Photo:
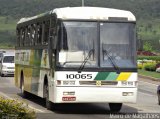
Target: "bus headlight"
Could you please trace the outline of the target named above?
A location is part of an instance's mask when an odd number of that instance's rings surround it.
[[[75,81],[63,81],[63,85],[75,85]]]
[[[123,86],[136,86],[136,81],[122,81],[121,84]]]
[[[4,66],[3,64],[2,69],[7,69],[7,66]]]

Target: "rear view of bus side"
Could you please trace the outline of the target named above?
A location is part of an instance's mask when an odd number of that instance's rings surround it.
[[[55,103],[109,103],[111,111],[120,111],[123,103],[135,103],[137,96],[137,86],[136,41],[136,20],[134,15],[128,11],[107,8],[91,7],[69,7],[65,8],[58,8],[43,14],[27,18],[22,18],[17,25],[17,42],[15,58],[15,85],[20,88],[23,95],[24,95],[28,92],[36,95],[45,98],[47,108],[50,109]]]

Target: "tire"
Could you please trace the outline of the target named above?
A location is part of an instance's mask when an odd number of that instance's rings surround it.
[[[1,73],[1,77],[4,77],[4,75],[5,74]]]
[[[122,107],[122,103],[109,103],[110,111],[115,112],[119,112],[120,111]]]
[[[28,94],[24,89],[24,80],[22,75],[21,78],[21,84],[20,88],[21,92],[21,96],[24,98],[26,98]]]
[[[160,106],[160,94],[158,94],[158,103]]]
[[[45,101],[45,105],[48,110],[51,110],[52,108],[52,104],[49,100],[49,89],[48,84],[47,82],[44,86],[44,93]]]

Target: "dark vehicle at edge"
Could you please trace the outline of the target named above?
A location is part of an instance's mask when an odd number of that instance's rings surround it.
[[[158,103],[160,106],[160,84],[157,88],[157,93],[158,99]]]

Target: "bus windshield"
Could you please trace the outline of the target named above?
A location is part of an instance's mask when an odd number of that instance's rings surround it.
[[[116,65],[121,68],[135,68],[136,66],[136,62],[135,55],[136,57],[135,32],[135,25],[132,23],[109,23],[104,22],[100,23],[100,51],[101,61],[100,66],[103,67],[113,67],[113,66],[108,56],[110,56]],[[106,54],[107,51],[107,56]]]
[[[97,46],[97,23],[95,22],[63,22],[62,26],[59,32],[59,39],[61,39],[60,45],[59,60],[59,64],[64,67],[72,66],[73,67],[79,67],[84,61],[87,56],[90,55],[89,56],[88,60],[86,62],[85,67],[97,67]],[[89,53],[92,49],[93,51],[94,52],[89,55],[89,54]]]
[[[58,66],[63,67],[75,67],[77,68],[82,65],[82,64],[86,59],[84,68],[92,67],[99,68],[111,68],[117,70],[118,70],[122,68],[136,68],[136,53],[135,42],[136,44],[135,37],[135,24],[133,23],[129,23],[115,22],[117,23],[109,22],[87,22],[65,21],[67,22],[62,22],[61,26],[58,32],[59,45],[58,62]],[[91,51],[93,52],[89,54],[90,50]],[[89,55],[89,58],[85,58],[88,57]]]
[[[3,63],[14,63],[14,56],[5,56],[3,60]]]

